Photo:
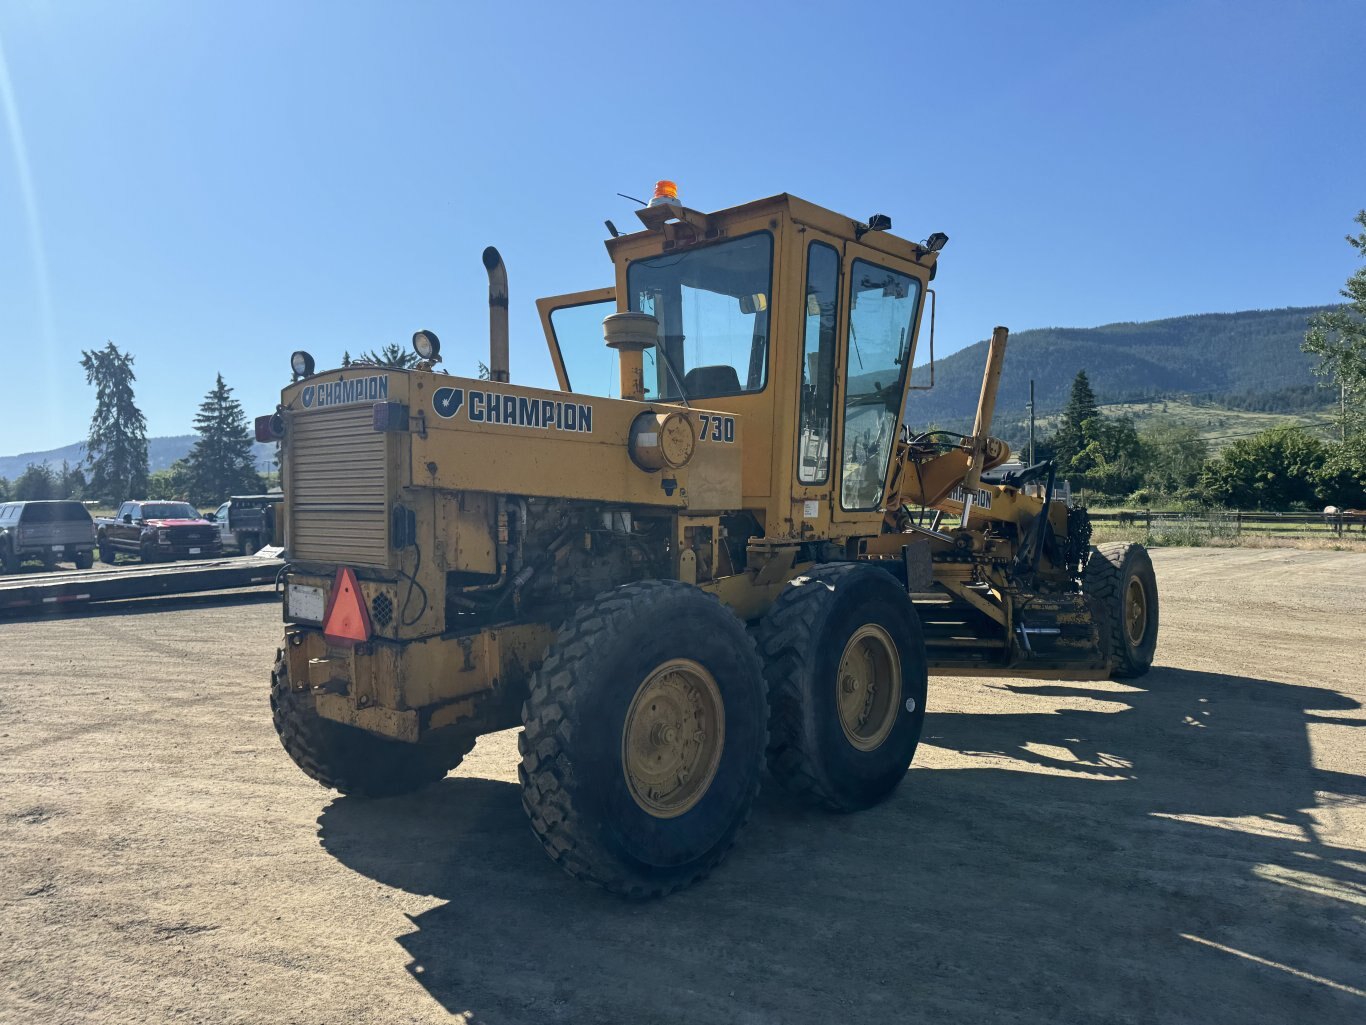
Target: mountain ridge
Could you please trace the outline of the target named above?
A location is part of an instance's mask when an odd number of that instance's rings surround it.
[[[74,466],[83,462],[85,455],[85,442],[81,441],[50,450],[22,453],[12,456],[0,456],[0,477],[12,480],[22,474],[28,465],[46,463],[56,470],[65,461]],[[194,434],[148,437],[148,459],[150,472],[168,468],[172,463],[188,455],[198,436]],[[275,445],[253,442],[253,451],[257,470],[263,472],[272,471]]]
[[[997,411],[1023,409],[1029,400],[1029,380],[1034,378],[1038,415],[1062,409],[1077,371],[1085,370],[1099,401],[1110,403],[1174,396],[1202,396],[1233,401],[1242,407],[1284,411],[1324,407],[1334,398],[1325,391],[1317,402],[1319,379],[1313,374],[1314,358],[1299,349],[1310,317],[1334,305],[1186,315],[1143,322],[1123,321],[1090,328],[1042,328],[1025,330],[1010,336],[997,399]],[[911,392],[904,417],[910,424],[949,426],[971,421],[980,389],[988,342],[982,340],[935,361],[933,390]],[[928,363],[914,368],[917,383],[928,379]]]

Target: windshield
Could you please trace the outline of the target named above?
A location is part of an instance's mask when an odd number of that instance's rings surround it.
[[[644,353],[647,395],[668,399],[728,396],[762,390],[766,385],[773,250],[772,235],[762,232],[707,247],[673,252],[631,263],[627,279],[630,310],[654,315],[660,322],[660,345]]]
[[[142,518],[147,519],[199,519],[199,513],[194,507],[187,503],[145,503],[142,507]]]

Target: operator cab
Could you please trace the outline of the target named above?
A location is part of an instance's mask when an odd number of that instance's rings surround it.
[[[682,403],[739,414],[743,423],[745,507],[763,510],[767,535],[792,535],[842,522],[865,531],[880,516],[915,353],[915,341],[938,250],[891,236],[885,216],[861,223],[786,194],[706,215],[670,201],[638,211],[646,230],[606,241],[616,272],[616,287],[539,300],[538,306],[562,389],[620,398],[617,353],[603,344],[603,318],[620,311],[650,314],[659,323],[656,343],[642,352],[645,402]]]

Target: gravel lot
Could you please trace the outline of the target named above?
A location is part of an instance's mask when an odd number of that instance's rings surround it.
[[[280,625],[272,601],[222,597],[0,626],[0,1022],[538,1023],[815,1022],[1366,1022],[1366,554],[1195,549],[1155,552],[1163,605],[1159,667],[1135,685],[968,679],[932,679],[926,738],[906,785],[883,807],[845,818],[795,809],[769,788],[737,850],[707,883],[658,903],[628,904],[570,881],[544,857],[524,821],[515,780],[515,733],[484,737],[459,772],[422,794],[380,803],[339,797],[314,785],[289,763],[270,726],[266,680]]]

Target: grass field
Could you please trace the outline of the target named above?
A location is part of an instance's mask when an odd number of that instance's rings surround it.
[[[1328,422],[1332,410],[1291,413],[1257,412],[1196,403],[1189,400],[1169,399],[1138,402],[1102,404],[1099,409],[1107,417],[1130,416],[1139,431],[1161,424],[1194,427],[1209,445],[1212,454],[1216,454],[1237,439],[1250,436],[1272,428],[1286,426],[1305,426],[1324,440],[1331,439],[1333,428]],[[1004,419],[998,412],[996,432],[1014,445],[1027,435],[1028,418]],[[1036,420],[1036,436],[1042,437],[1052,434],[1057,428],[1060,414],[1054,413]]]

